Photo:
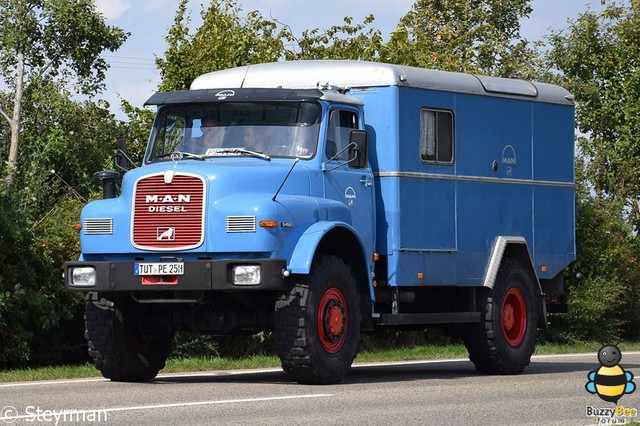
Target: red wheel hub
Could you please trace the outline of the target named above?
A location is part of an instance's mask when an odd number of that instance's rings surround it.
[[[515,347],[522,343],[527,327],[527,309],[524,298],[520,290],[514,288],[510,288],[505,296],[502,308],[502,326],[505,338],[510,346]]]
[[[341,349],[346,339],[346,333],[348,322],[348,314],[346,301],[342,293],[336,288],[329,288],[322,296],[318,307],[317,324],[318,333],[321,345],[328,353],[336,353]]]

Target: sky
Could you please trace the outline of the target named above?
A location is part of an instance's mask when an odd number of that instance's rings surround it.
[[[112,105],[111,109],[120,119],[125,118],[119,110],[120,99],[124,98],[138,108],[156,91],[160,78],[154,62],[156,57],[162,57],[166,48],[165,36],[173,23],[179,0],[96,0],[97,9],[105,16],[108,24],[117,26],[132,34],[117,52],[103,54],[112,67],[107,71],[106,90],[95,99],[105,99]],[[341,23],[344,16],[354,17],[354,22],[361,22],[369,13],[376,17],[372,27],[378,29],[386,36],[394,29],[399,21],[411,8],[415,0],[328,0],[318,1],[296,0],[237,0],[244,14],[257,9],[265,18],[272,18],[290,26],[295,35],[300,35],[303,30],[314,28],[326,28]],[[581,11],[602,9],[601,0],[532,0],[533,11],[528,18],[521,23],[521,35],[531,41],[539,40],[549,33],[551,29],[560,30],[566,28],[568,19],[575,19]],[[193,24],[197,24],[202,4],[208,4],[208,0],[190,0],[189,7]]]

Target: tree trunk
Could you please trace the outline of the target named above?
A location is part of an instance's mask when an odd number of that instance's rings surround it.
[[[16,60],[17,64],[16,75],[16,84],[14,102],[13,114],[9,124],[11,128],[11,139],[9,155],[7,165],[7,174],[5,179],[7,188],[11,188],[13,184],[17,170],[17,166],[20,138],[21,104],[23,95],[24,75],[24,71],[25,61],[23,53],[18,53]]]

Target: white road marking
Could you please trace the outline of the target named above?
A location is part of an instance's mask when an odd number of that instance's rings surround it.
[[[132,411],[149,410],[198,406],[260,402],[286,400],[312,398],[320,398],[333,397],[335,394],[312,394],[308,395],[294,395],[238,399],[203,401],[163,404],[158,404],[105,408],[100,408],[80,410],[58,410],[47,413],[51,416],[58,415],[62,416],[66,413],[69,415],[77,416],[85,414],[94,415],[98,413],[108,413]],[[0,417],[0,421],[11,422],[20,419],[34,418],[34,413],[22,415],[8,416]],[[14,407],[4,407],[8,409]]]
[[[53,380],[37,381],[15,382],[0,384],[0,388],[7,387],[37,386],[42,385],[74,384],[80,383],[93,382],[108,381],[107,379],[101,378],[84,378],[82,379]]]
[[[170,373],[158,375],[156,379],[171,378],[198,377],[221,376],[228,376],[255,373],[282,372],[282,369],[278,368],[266,368],[262,369],[232,370],[223,370],[204,372],[180,373]],[[36,381],[20,382],[0,383],[0,388],[7,387],[33,386],[46,385],[73,384],[93,382],[108,382],[111,380],[99,377],[101,378],[90,378],[68,379],[54,380]]]
[[[582,356],[580,357],[586,356],[593,357],[597,359],[598,352],[593,353],[568,354],[557,354],[539,355],[535,355],[531,358],[533,359],[556,358],[574,356]],[[640,355],[640,351],[621,351],[623,360],[625,355]]]
[[[450,359],[425,360],[403,361],[377,362],[359,363],[353,364],[353,368],[374,367],[389,366],[412,365],[432,364],[443,363],[449,363],[470,362],[469,358],[454,358]],[[578,357],[592,357],[597,359],[597,352],[592,353],[576,353],[558,354],[536,355],[532,355],[532,361],[539,359],[559,358]],[[640,355],[640,351],[622,351],[623,359],[625,355]]]

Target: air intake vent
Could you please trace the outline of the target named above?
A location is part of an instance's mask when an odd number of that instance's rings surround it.
[[[256,216],[226,216],[226,233],[247,233],[256,232]]]
[[[83,230],[85,235],[113,235],[113,218],[86,218],[83,223]]]

